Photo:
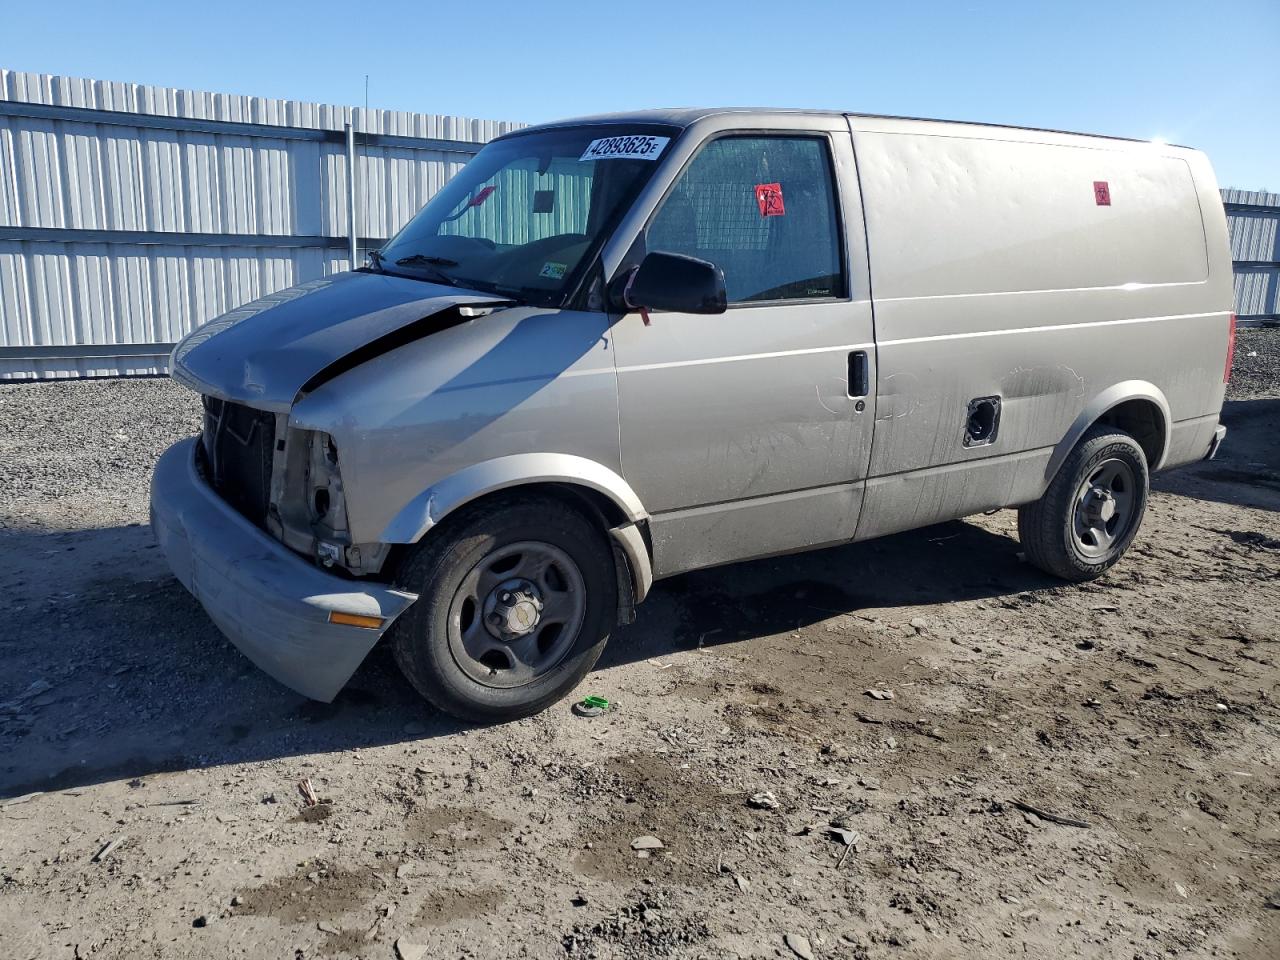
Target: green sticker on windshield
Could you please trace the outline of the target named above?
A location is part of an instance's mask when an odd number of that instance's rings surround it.
[[[553,262],[545,262],[539,273],[539,277],[556,280],[563,279],[567,270],[567,265],[563,263]]]

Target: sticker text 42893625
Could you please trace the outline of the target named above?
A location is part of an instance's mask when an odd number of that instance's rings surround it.
[[[595,139],[588,145],[581,156],[580,161],[612,159],[630,159],[655,160],[670,141],[669,137],[641,135],[633,135]]]

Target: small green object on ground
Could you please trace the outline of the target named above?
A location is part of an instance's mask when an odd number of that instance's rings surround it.
[[[573,705],[573,711],[580,716],[589,717],[599,716],[609,709],[610,705],[609,701],[603,697],[593,696],[587,696]]]

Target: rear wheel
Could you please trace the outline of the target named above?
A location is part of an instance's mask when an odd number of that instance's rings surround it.
[[[419,594],[419,600],[395,622],[390,639],[397,662],[414,687],[437,708],[471,722],[495,722],[523,717],[539,711],[570,692],[598,660],[617,610],[616,580],[611,549],[600,528],[572,506],[554,498],[502,496],[464,509],[428,536],[403,565],[398,584]]]
[[[1144,515],[1149,489],[1149,470],[1144,451],[1131,436],[1113,427],[1099,425],[1091,429],[1069,455],[1041,499],[1018,509],[1019,535],[1028,560],[1041,569],[1064,579],[1079,582],[1095,579],[1116,563],[1130,546]]]

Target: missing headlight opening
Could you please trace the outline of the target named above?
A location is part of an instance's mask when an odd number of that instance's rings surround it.
[[[267,523],[267,530],[288,548],[329,570],[343,576],[363,577],[378,575],[390,552],[390,545],[352,542],[345,483],[342,474],[339,447],[333,436],[325,432],[297,428],[288,430],[287,439],[277,456],[277,471],[273,475],[272,500]]]
[[[337,448],[331,436],[321,432],[311,432],[310,437],[308,467],[308,484],[311,494],[309,498],[313,524],[318,535],[326,539],[340,538],[346,531],[345,503]]]

